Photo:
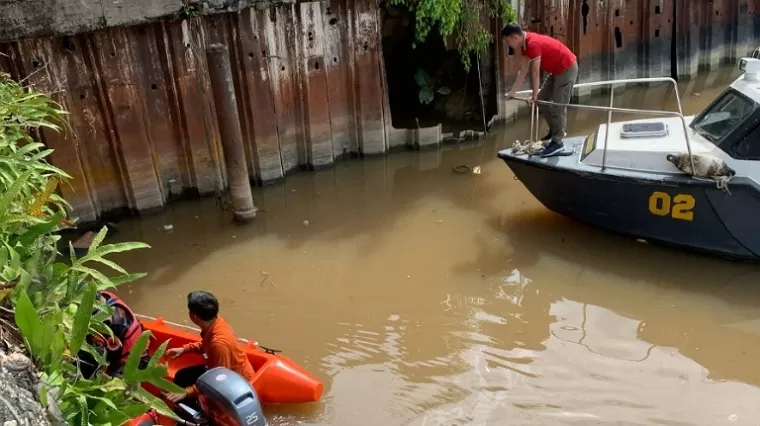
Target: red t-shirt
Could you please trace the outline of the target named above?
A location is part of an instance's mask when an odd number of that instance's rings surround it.
[[[556,76],[561,74],[572,66],[577,60],[576,55],[566,46],[561,42],[553,37],[531,32],[526,32],[525,39],[525,48],[521,53],[531,59],[541,57],[541,61],[540,66],[542,71],[549,73]]]

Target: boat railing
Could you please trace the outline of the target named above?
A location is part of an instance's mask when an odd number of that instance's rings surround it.
[[[145,320],[153,321],[157,322],[161,324],[167,324],[174,327],[183,329],[195,332],[200,334],[201,330],[199,328],[182,324],[171,322],[159,317],[160,318],[156,318],[145,315],[135,314],[138,319]],[[258,346],[258,342],[248,340],[243,338],[237,338],[238,341],[247,344],[252,344]]]
[[[694,165],[688,131],[688,125],[684,116],[677,82],[671,77],[653,77],[651,78],[639,78],[612,80],[575,84],[574,89],[610,86],[609,106],[602,106],[575,104],[562,104],[549,101],[537,100],[531,104],[531,124],[530,135],[531,141],[538,140],[538,105],[548,105],[572,108],[584,110],[603,111],[608,111],[602,157],[601,171],[605,171],[606,167],[609,132],[613,112],[625,113],[641,115],[678,117],[682,123],[685,141],[693,171]],[[678,111],[652,110],[614,107],[615,86],[620,85],[639,83],[668,83],[672,84],[676,98]],[[515,95],[524,95],[531,94],[533,90],[518,91]],[[526,100],[528,99],[517,96],[514,99]]]

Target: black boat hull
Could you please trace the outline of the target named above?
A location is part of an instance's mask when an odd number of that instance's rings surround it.
[[[678,246],[723,257],[747,260],[760,260],[760,187],[748,178],[735,177],[730,184],[731,195],[719,189],[713,183],[682,177],[670,179],[647,179],[643,173],[640,178],[571,168],[568,164],[577,163],[577,156],[559,160],[567,166],[561,167],[559,163],[514,156],[500,151],[499,156],[504,160],[516,176],[545,207],[557,213],[585,223],[644,240]]]

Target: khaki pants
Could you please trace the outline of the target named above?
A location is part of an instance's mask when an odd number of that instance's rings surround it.
[[[571,67],[561,74],[556,76],[550,74],[543,83],[538,94],[538,100],[549,101],[560,104],[568,104],[570,101],[573,87],[578,75],[578,66],[576,61]],[[565,135],[566,125],[567,108],[553,105],[539,105],[539,110],[548,124],[552,141],[560,143]]]

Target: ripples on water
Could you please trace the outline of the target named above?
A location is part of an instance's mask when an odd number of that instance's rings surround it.
[[[522,122],[473,147],[458,147],[440,152],[396,154],[381,159],[343,163],[332,170],[295,175],[282,185],[254,189],[255,202],[264,211],[250,227],[233,227],[210,200],[174,205],[163,214],[121,224],[119,238],[144,240],[155,248],[120,258],[130,270],[150,272],[149,277],[121,292],[137,311],[182,322],[186,292],[204,287],[219,295],[223,313],[241,334],[282,350],[325,382],[324,400],[311,406],[267,407],[272,425],[290,424],[352,426],[417,425],[678,425],[757,424],[760,377],[760,294],[757,267],[644,245],[572,222],[546,211],[495,157],[496,151],[528,133]],[[683,89],[687,112],[697,111],[716,95],[700,79]],[[571,131],[583,135],[602,115],[571,115]],[[641,103],[665,98],[663,91],[626,92]],[[461,175],[450,171],[459,164],[482,165],[482,175]],[[166,233],[163,226],[172,223],[174,230]]]

